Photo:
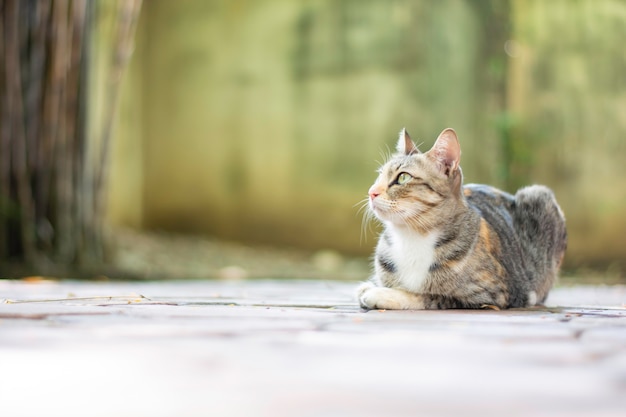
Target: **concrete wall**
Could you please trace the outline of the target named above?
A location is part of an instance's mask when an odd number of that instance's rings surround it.
[[[624,158],[626,154],[626,50],[623,45],[626,38],[626,2],[614,0],[554,1],[535,1],[515,0],[513,4],[512,22],[516,41],[515,55],[510,61],[510,75],[508,79],[508,110],[516,116],[515,141],[522,144],[528,181],[545,182],[554,186],[568,219],[570,234],[569,263],[611,263],[626,260],[626,166]]]
[[[626,208],[623,151],[626,116],[624,39],[626,4],[619,1],[543,1],[275,0],[185,0],[181,1],[153,0],[144,3],[135,58],[125,86],[111,192],[112,223],[212,234],[226,238],[310,247],[331,247],[352,252],[369,253],[375,240],[372,232],[366,243],[360,243],[361,218],[356,206],[375,177],[376,161],[393,145],[397,131],[405,125],[426,150],[444,127],[454,127],[460,135],[466,181],[487,182],[509,189],[531,181],[553,186],[567,213],[571,232],[570,261],[576,263],[626,258],[622,237],[626,224],[619,214]]]

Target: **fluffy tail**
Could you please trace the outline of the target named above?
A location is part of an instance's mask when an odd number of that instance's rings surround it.
[[[563,212],[559,206],[553,193],[549,188],[539,185],[533,185],[519,190],[515,196],[515,217],[514,222],[520,236],[525,253],[531,260],[533,271],[533,281],[531,286],[536,292],[539,303],[543,303],[558,276],[558,272],[564,256],[567,244],[567,234]]]

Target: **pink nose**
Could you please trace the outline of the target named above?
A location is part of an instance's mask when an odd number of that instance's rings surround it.
[[[379,189],[376,187],[374,186],[370,188],[368,192],[370,199],[372,200],[379,196],[381,193]]]

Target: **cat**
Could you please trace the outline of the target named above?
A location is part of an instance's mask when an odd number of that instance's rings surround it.
[[[461,151],[456,132],[448,128],[440,134],[432,148],[427,153],[421,153],[404,128],[400,133],[396,152],[379,170],[379,176],[369,191],[368,209],[385,226],[375,250],[373,276],[357,288],[357,297],[363,309],[422,309],[486,308],[501,309],[542,305],[556,280],[565,253],[567,238],[564,215],[551,190],[545,186],[535,185],[522,188],[513,195],[486,185],[469,184],[464,186],[460,161]]]

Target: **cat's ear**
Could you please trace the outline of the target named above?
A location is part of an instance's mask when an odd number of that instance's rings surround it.
[[[436,162],[440,170],[444,175],[449,176],[459,167],[461,153],[460,146],[456,133],[453,129],[448,128],[441,132],[432,148],[428,153]]]
[[[396,148],[399,153],[406,155],[410,155],[415,153],[419,153],[419,151],[414,143],[411,139],[408,133],[404,127],[399,133],[399,137]]]

